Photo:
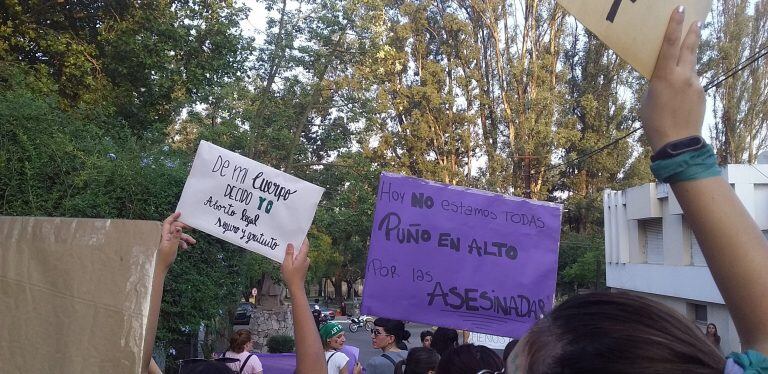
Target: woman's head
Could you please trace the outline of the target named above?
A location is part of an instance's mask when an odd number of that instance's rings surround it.
[[[416,347],[409,351],[406,359],[399,361],[395,368],[395,373],[402,374],[433,374],[437,367],[440,357],[434,350],[423,347]]]
[[[338,350],[342,348],[345,342],[345,334],[342,327],[338,324],[330,322],[321,326],[319,333],[323,343],[323,347],[327,350],[331,349]]]
[[[717,336],[718,334],[717,327],[714,323],[710,323],[707,325],[706,334],[708,335]]]
[[[473,344],[464,344],[450,349],[442,355],[437,369],[437,373],[442,374],[450,374],[477,373],[484,370],[492,372],[497,372],[501,371],[503,367],[503,363],[501,359],[494,351],[487,347],[483,346],[477,346]]]
[[[235,332],[230,338],[229,350],[236,353],[241,353],[246,350],[249,351],[252,349],[252,339],[250,330],[246,329],[240,329]]]
[[[430,348],[431,346],[432,339],[433,335],[433,331],[425,330],[420,333],[420,339],[422,343],[422,346],[426,348]]]
[[[386,318],[377,318],[374,322],[374,327],[371,331],[372,344],[374,348],[383,349],[396,347],[398,343],[408,339],[410,336],[410,332],[406,330],[403,322],[399,320],[394,320]]]
[[[438,327],[434,333],[432,340],[431,348],[435,350],[441,356],[450,349],[458,345],[458,334],[456,330],[446,328]]]
[[[558,306],[547,316],[538,322],[519,343],[506,363],[508,372],[519,372],[528,374],[547,373],[670,373],[674,372],[697,373],[722,373],[725,361],[712,346],[708,344],[694,325],[666,306],[642,297],[625,293],[592,293],[570,298]]]

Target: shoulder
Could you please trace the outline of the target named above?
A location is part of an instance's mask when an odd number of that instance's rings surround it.
[[[386,359],[380,356],[375,356],[368,361],[365,366],[367,370],[381,367],[385,365],[392,365]]]
[[[248,369],[252,370],[250,372],[255,374],[256,373],[263,370],[262,365],[257,355],[253,353],[253,355],[250,359],[247,364]],[[242,359],[243,360],[249,356],[245,355]]]
[[[347,363],[349,359],[344,353],[340,352],[336,353],[338,354],[333,355],[329,363],[333,365],[336,369],[336,370],[340,369]]]

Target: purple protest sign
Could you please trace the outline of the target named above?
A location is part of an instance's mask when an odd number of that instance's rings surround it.
[[[555,288],[562,206],[556,204],[506,196],[489,192],[443,184],[384,172],[379,182],[369,253],[366,268],[362,313],[502,336],[520,338],[536,321],[551,310]]]

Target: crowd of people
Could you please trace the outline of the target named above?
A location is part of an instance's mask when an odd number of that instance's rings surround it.
[[[713,277],[728,307],[741,340],[743,351],[723,356],[715,346],[720,343],[715,326],[708,327],[706,337],[694,324],[664,305],[640,296],[624,293],[593,293],[573,297],[559,304],[501,357],[486,347],[459,343],[456,330],[443,329],[420,335],[424,346],[406,350],[401,345],[411,336],[402,322],[378,317],[371,332],[372,345],[383,352],[365,363],[366,374],[417,373],[454,374],[527,373],[768,373],[768,294],[762,290],[768,283],[768,243],[727,182],[721,177],[712,148],[708,145],[689,146],[679,141],[700,136],[705,108],[705,96],[695,68],[702,24],[694,22],[683,38],[684,9],[680,7],[672,14],[641,111],[641,118],[647,139],[656,156],[650,168],[658,180],[670,184],[699,242]],[[284,282],[293,298],[294,333],[296,342],[296,374],[345,373],[349,359],[338,353],[346,341],[339,325],[328,323],[318,330],[311,314],[305,290],[309,245],[305,240],[298,251],[289,243],[281,270]],[[177,212],[164,222],[148,325],[144,366],[148,372],[158,370],[150,360],[164,276],[176,257],[177,248],[194,244],[194,239],[185,234]],[[234,343],[226,354],[244,358],[248,347],[244,337]],[[195,373],[216,373],[229,367],[213,362],[195,367]],[[364,370],[357,363],[353,369],[356,374]]]

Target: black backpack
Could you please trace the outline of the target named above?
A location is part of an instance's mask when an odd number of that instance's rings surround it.
[[[242,374],[245,367],[250,358],[256,354],[251,353],[251,355],[250,353],[242,364],[238,372],[240,374]],[[222,356],[222,357],[226,357],[226,350]]]

